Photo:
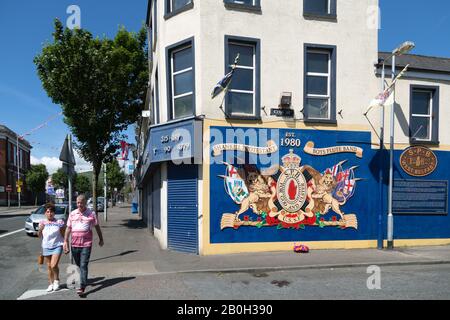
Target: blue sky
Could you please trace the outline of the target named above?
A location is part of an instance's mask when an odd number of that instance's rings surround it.
[[[113,37],[120,25],[124,25],[128,30],[137,31],[145,20],[147,0],[118,1],[94,0],[44,0],[36,1],[14,0],[0,0],[0,122],[20,134],[26,133],[60,112],[59,106],[53,104],[46,94],[36,73],[33,57],[39,53],[44,43],[51,40],[51,34],[53,30],[53,19],[58,16],[64,24],[69,16],[66,12],[69,5],[76,4],[81,8],[81,26],[89,30],[95,35]],[[380,0],[382,20],[379,36],[379,50],[384,51],[391,51],[406,39],[416,42],[416,49],[411,53],[436,56],[450,57],[450,41],[448,41],[448,32],[450,28],[450,0],[431,0],[424,2],[420,0]],[[34,147],[32,153],[34,160],[45,163],[51,172],[60,165],[57,159],[68,129],[60,116],[53,120],[45,127],[27,137]],[[78,170],[90,169],[80,159],[76,159],[79,164]],[[128,134],[130,143],[134,142],[133,128],[129,127]]]

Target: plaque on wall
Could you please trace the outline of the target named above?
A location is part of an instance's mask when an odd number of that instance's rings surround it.
[[[290,109],[271,109],[271,114],[272,116],[283,117],[294,117],[294,110]]]
[[[418,177],[422,177],[426,176],[430,174],[436,169],[437,165],[437,158],[433,151],[428,148],[420,146],[414,146],[405,150],[400,157],[400,164],[402,168],[405,172],[411,176]]]
[[[395,179],[393,186],[393,210],[394,214],[405,214],[428,215],[448,215],[448,181],[415,180],[399,180]]]

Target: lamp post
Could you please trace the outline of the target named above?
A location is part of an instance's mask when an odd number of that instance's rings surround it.
[[[393,224],[394,222],[392,206],[393,208],[393,174],[394,152],[394,137],[395,115],[394,111],[395,105],[395,86],[393,89],[393,103],[391,111],[390,124],[390,151],[389,174],[389,180],[388,203],[388,208],[387,231],[387,249],[392,250],[394,246],[393,239]],[[391,56],[392,58],[392,81],[394,81],[396,75],[395,72],[396,57],[407,53],[415,47],[415,43],[408,41],[402,44],[393,51]],[[384,70],[384,64],[383,67]],[[383,85],[384,88],[384,82]]]

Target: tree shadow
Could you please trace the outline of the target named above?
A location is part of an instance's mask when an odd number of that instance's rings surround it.
[[[128,250],[130,251],[125,251],[121,253],[114,255],[106,257],[100,258],[94,260],[90,260],[90,262],[93,262],[107,259],[120,256],[124,256],[132,253],[138,252],[140,250]]]
[[[91,290],[87,291],[82,295],[80,295],[81,298],[85,298],[89,295],[109,287],[119,284],[119,283],[135,279],[137,277],[121,277],[117,278],[109,279],[98,282],[90,285],[92,285],[99,286]]]

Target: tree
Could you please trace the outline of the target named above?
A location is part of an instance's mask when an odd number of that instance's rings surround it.
[[[75,138],[74,145],[84,159],[93,164],[94,178],[93,196],[95,201],[99,173],[101,169],[102,162],[109,162],[114,158],[122,140],[127,137],[121,133],[131,124],[137,121],[145,100],[148,78],[146,31],[144,25],[138,33],[127,32],[124,27],[120,28],[114,39],[102,38],[94,38],[89,31],[77,28],[73,30],[65,29],[60,21],[56,18],[53,36],[53,42],[46,45],[40,54],[35,57],[34,61],[37,67],[37,71],[45,90],[54,103],[61,105],[65,122],[69,127]]]
[[[91,182],[88,177],[80,174],[76,176],[75,183],[75,189],[78,193],[83,194],[90,193],[92,186]]]
[[[68,176],[66,172],[61,168],[59,168],[56,172],[52,174],[52,179],[53,183],[56,188],[61,188],[67,190],[68,188]],[[72,185],[73,185],[77,178],[77,174],[75,173],[72,177]]]
[[[113,201],[113,206],[115,202],[114,200],[116,199],[112,196],[114,193],[114,189],[116,189],[120,192],[124,186],[125,184],[126,175],[125,174],[121,169],[117,160],[115,158],[112,162],[107,164],[106,172],[107,182],[107,186],[110,188],[111,192],[111,197],[110,197]]]
[[[45,192],[45,190],[46,182],[49,176],[48,172],[45,165],[43,164],[40,164],[36,165],[31,165],[31,169],[27,172],[26,177],[26,183],[30,191],[32,191],[35,195],[35,205],[37,205],[37,194],[41,192]]]

